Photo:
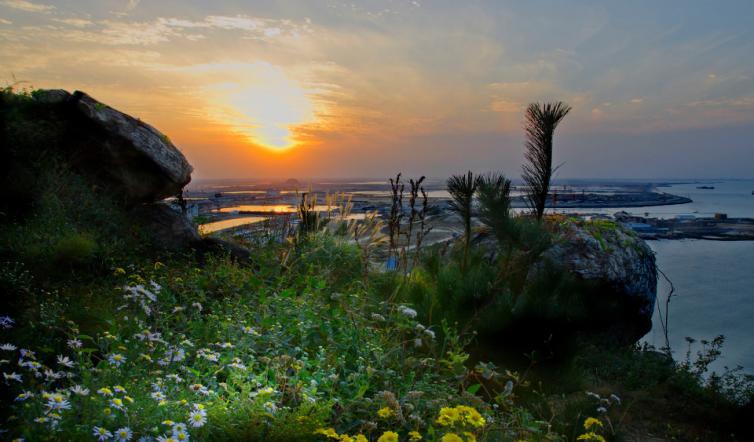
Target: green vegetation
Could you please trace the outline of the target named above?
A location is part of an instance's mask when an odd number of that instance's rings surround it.
[[[554,103],[533,103],[528,106],[525,116],[526,150],[525,154],[526,162],[523,166],[522,178],[527,186],[527,199],[538,220],[542,219],[549,191],[551,178],[555,171],[552,166],[553,154],[553,143],[554,131],[562,120],[570,111],[571,107],[561,102]]]
[[[559,217],[543,221],[507,215],[508,181],[499,176],[482,178],[479,193],[484,222],[494,233],[493,241],[470,242],[471,228],[460,242],[417,249],[416,265],[393,272],[370,266],[370,255],[387,240],[374,216],[359,224],[339,217],[317,220],[284,240],[273,234],[243,244],[252,250],[253,263],[239,262],[222,255],[169,254],[153,249],[131,225],[127,213],[104,192],[73,171],[45,143],[44,131],[57,130],[52,122],[31,125],[25,96],[3,94],[3,134],[11,174],[37,176],[22,202],[5,200],[0,221],[0,285],[5,302],[0,314],[0,425],[7,439],[44,440],[192,440],[491,441],[626,440],[636,435],[659,434],[681,440],[746,440],[748,430],[742,417],[751,407],[752,379],[734,371],[711,377],[707,372],[722,343],[718,339],[681,364],[647,348],[614,348],[575,334],[566,352],[531,352],[544,331],[521,327],[526,324],[549,324],[595,314],[594,294],[554,268],[531,280],[528,272],[547,245],[559,241]],[[494,339],[507,329],[530,332]],[[422,189],[414,183],[414,199]],[[528,362],[516,357],[526,351]]]

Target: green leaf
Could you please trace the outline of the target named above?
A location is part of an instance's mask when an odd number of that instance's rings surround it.
[[[481,387],[481,384],[477,383],[472,385],[467,388],[466,392],[474,396]]]

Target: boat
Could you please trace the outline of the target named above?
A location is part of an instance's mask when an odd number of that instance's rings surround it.
[[[713,186],[698,186],[695,188],[700,189],[710,190],[715,189],[715,187]]]

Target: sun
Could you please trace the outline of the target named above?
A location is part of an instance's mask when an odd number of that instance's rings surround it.
[[[237,83],[225,83],[217,87],[222,105],[222,115],[220,119],[231,127],[234,131],[247,137],[251,143],[262,146],[270,150],[281,152],[296,146],[293,130],[296,126],[314,121],[313,105],[308,93],[299,83],[290,78],[279,68],[266,63],[254,63],[247,73],[247,78]]]

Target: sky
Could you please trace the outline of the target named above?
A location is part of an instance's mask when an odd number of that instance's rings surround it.
[[[529,102],[562,100],[574,108],[555,133],[555,158],[560,178],[754,178],[754,3],[750,1],[639,0],[625,1],[529,1],[383,0],[345,2],[332,0],[268,1],[0,0],[0,82],[20,87],[80,90],[163,131],[184,153],[195,170],[194,179],[230,178],[385,177],[399,173],[440,177],[464,171],[500,171],[516,179],[523,159],[523,111]]]

